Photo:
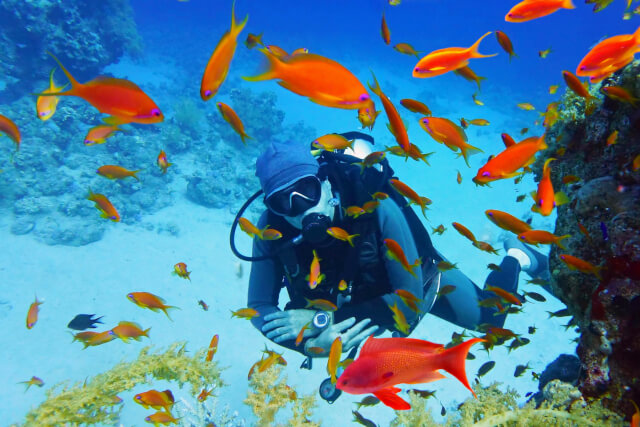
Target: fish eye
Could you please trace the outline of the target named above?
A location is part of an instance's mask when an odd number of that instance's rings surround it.
[[[488,214],[489,216],[493,216],[493,212],[489,212]]]
[[[135,398],[135,399],[140,400],[141,400],[141,396],[140,395],[136,395]]]
[[[161,115],[161,113],[159,109],[156,108],[151,111],[152,115],[157,117]]]
[[[204,93],[205,97],[207,97],[211,96],[211,92],[212,94],[211,90],[206,90]]]
[[[366,94],[362,94],[359,99],[362,101],[365,101],[369,99],[369,96]]]
[[[541,199],[538,201],[538,205],[541,206],[542,206],[543,202],[543,199]]]
[[[484,177],[488,177],[490,176],[490,172],[486,171],[482,173],[483,178]]]
[[[46,112],[42,112],[41,111],[40,116],[44,116],[48,113]]]
[[[344,380],[343,383],[343,385],[347,385],[349,381],[348,380]]]

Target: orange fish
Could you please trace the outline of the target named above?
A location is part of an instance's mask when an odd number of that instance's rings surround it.
[[[313,258],[310,267],[310,272],[307,276],[308,283],[310,289],[315,289],[322,281],[325,277],[325,275],[321,273],[320,268],[320,263],[321,259],[318,256],[315,250],[312,250]]]
[[[304,337],[304,333],[306,329],[307,330],[311,324],[310,322],[308,323],[307,323],[302,327],[297,336],[295,341],[295,345],[296,347],[300,345]]]
[[[58,64],[67,77],[71,84],[71,89],[63,92],[34,94],[40,96],[74,96],[82,98],[101,112],[113,117],[110,124],[123,124],[130,123],[149,124],[162,122],[164,118],[163,114],[153,100],[134,83],[128,80],[103,76],[98,77],[84,84],[78,82],[53,54],[49,53]]]
[[[552,52],[552,50],[551,48],[547,48],[549,49],[538,51],[538,53],[539,57],[544,59],[545,58],[549,55],[548,54]],[[553,92],[549,92],[551,93],[555,93],[555,91]]]
[[[117,125],[105,124],[103,125],[98,125],[90,129],[84,139],[84,146],[90,146],[105,143],[107,139],[113,136],[117,132],[125,132],[117,126]]]
[[[258,311],[252,308],[243,308],[235,311],[231,311],[232,315],[232,319],[234,317],[249,319],[256,317],[260,315]]]
[[[83,341],[84,346],[83,350],[90,346],[98,346],[109,342],[115,339],[116,337],[115,333],[111,330],[105,330],[107,331],[100,332],[95,334]]]
[[[300,55],[301,54],[305,54],[309,53],[309,52],[308,48],[298,48],[293,51],[290,56]]]
[[[384,13],[384,11],[382,15],[381,28],[381,35],[385,44],[389,45],[390,43],[390,31],[387,25]]]
[[[632,95],[625,89],[621,87],[617,86],[602,86],[600,90],[604,94],[608,97],[614,100],[631,104],[633,107],[637,107],[637,104],[640,100]]]
[[[490,125],[490,122],[488,120],[484,119],[471,119],[473,120],[469,120],[465,121],[470,125],[481,126],[486,126]]]
[[[119,214],[115,208],[106,196],[98,193],[93,193],[89,188],[89,195],[87,199],[94,202],[96,204],[94,205],[101,213],[101,217],[112,220],[114,222],[119,222],[120,218]]]
[[[218,344],[219,342],[219,338],[218,334],[215,334],[212,338],[208,349],[206,359],[204,359],[208,362],[210,362],[217,351]]]
[[[399,296],[406,305],[413,311],[417,313],[422,312],[418,306],[424,300],[419,299],[411,292],[404,289],[398,289],[393,292]]]
[[[406,43],[398,43],[392,48],[397,51],[401,53],[409,55],[413,55],[417,57],[419,57],[419,53],[421,53],[420,51],[416,51],[410,44]]]
[[[367,213],[371,213],[375,211],[378,207],[380,203],[380,202],[376,200],[371,200],[373,201],[369,201],[364,204],[363,203],[362,209]]]
[[[354,165],[359,165],[361,168],[361,174],[363,173],[365,168],[370,167],[382,161],[386,157],[386,153],[383,151],[376,151],[369,154],[364,158],[362,162],[355,162]]]
[[[485,77],[481,77],[476,75],[474,71],[468,66],[465,66],[454,70],[454,73],[462,77],[468,81],[474,81],[478,85],[478,89],[481,90],[481,81],[486,79]],[[474,102],[476,101],[474,96]]]
[[[262,40],[263,33],[257,35],[249,33],[245,41],[245,44],[248,49],[252,49],[253,48],[258,44],[264,46],[264,44]]]
[[[472,180],[478,185],[486,185],[492,181],[519,176],[523,173],[518,170],[531,164],[535,161],[535,154],[539,151],[547,148],[544,135],[540,137],[530,137],[512,146],[508,147],[500,153],[491,159],[483,166],[478,171],[476,176]]]
[[[466,358],[470,348],[474,344],[485,340],[478,338],[474,338],[448,349],[441,345],[418,339],[406,338],[374,338],[370,336],[364,344],[359,355],[344,371],[337,381],[336,388],[352,394],[361,394],[372,393],[386,405],[398,410],[410,409],[410,405],[396,394],[401,390],[394,386],[398,384],[414,384],[430,382],[445,378],[438,370],[444,370],[456,377],[461,383],[475,395],[468,382],[465,368]],[[408,359],[413,362],[407,364]]]
[[[328,234],[336,239],[348,242],[353,248],[354,245],[352,240],[356,237],[360,235],[358,234],[349,235],[347,231],[339,227],[331,227],[326,230]]]
[[[601,279],[600,272],[602,268],[601,266],[596,266],[589,262],[577,257],[571,255],[565,254],[558,254],[559,258],[567,265],[567,267],[573,270],[577,270],[589,274],[593,274],[599,279]]]
[[[159,310],[163,311],[168,318],[171,319],[168,314],[167,310],[171,308],[177,308],[179,307],[165,305],[163,299],[153,294],[146,292],[134,292],[127,294],[127,298],[134,303],[139,306],[143,308],[147,308],[153,311],[157,311]]]
[[[221,102],[218,102],[217,105],[220,112],[225,121],[226,121],[231,125],[235,132],[239,134],[243,143],[246,145],[245,138],[252,138],[246,134],[243,123],[242,122],[234,110],[229,106]]]
[[[231,23],[231,28],[221,38],[213,52],[205,68],[201,83],[200,93],[202,100],[207,101],[215,95],[225,80],[233,57],[237,46],[237,37],[243,29],[247,22],[248,14],[240,24],[236,23],[234,11],[235,7],[235,0],[232,6]]]
[[[387,305],[393,313],[394,326],[397,330],[405,335],[409,335],[410,331],[410,327],[402,310],[399,309],[396,301],[393,306]]]
[[[358,115],[357,117],[361,124],[363,128],[368,128],[372,131],[376,119],[380,112],[375,110],[375,105],[372,100],[365,105],[365,107],[358,108]]]
[[[403,150],[401,146],[392,146],[394,147],[385,146],[385,151],[400,157],[404,157],[406,162],[408,158],[415,160],[422,160],[425,164],[430,165],[428,161],[428,157],[436,153],[434,152],[424,153],[420,152],[420,149],[414,144],[410,144],[410,148],[408,153]]]
[[[199,395],[197,396],[197,400],[201,402],[203,402],[212,394],[213,390],[214,389],[208,390],[207,390],[203,388]]]
[[[483,58],[495,56],[498,54],[484,55],[480,54],[478,50],[479,45],[482,40],[492,32],[487,32],[468,48],[456,47],[441,49],[431,52],[417,62],[413,70],[412,76],[418,78],[423,78],[434,77],[464,67],[468,65],[469,59],[474,58]]]
[[[289,54],[285,50],[278,46],[274,45],[267,45],[264,47],[268,50],[267,51],[279,58],[285,58],[289,57]]]
[[[634,405],[635,411],[631,419],[630,427],[640,427],[640,410],[634,401],[632,399],[631,403]]]
[[[242,216],[238,221],[238,223],[242,231],[243,231],[248,235],[253,238],[257,236],[257,237],[261,237],[263,232],[268,228],[268,226],[262,229],[263,230],[259,229],[252,223],[247,219]]]
[[[153,423],[156,427],[160,424],[166,425],[178,423],[179,418],[175,418],[169,413],[160,411],[146,417],[145,416],[145,421],[149,423]]]
[[[538,244],[555,244],[562,249],[566,249],[560,240],[572,237],[569,234],[561,236],[557,236],[549,232],[542,230],[529,230],[529,231],[522,233],[518,235],[518,239],[526,243],[533,245],[538,246]]]
[[[349,285],[347,283],[344,279],[341,279],[338,286],[339,291],[342,291],[340,292],[347,290]]]
[[[518,297],[507,291],[499,287],[487,285],[485,289],[492,292],[500,297],[506,302],[514,304],[520,306],[523,304]]]
[[[535,202],[531,209],[533,212],[537,212],[544,216],[549,216],[552,212],[554,208],[568,202],[568,198],[563,192],[555,193],[553,187],[551,180],[551,173],[550,162],[556,160],[555,158],[548,158],[544,164],[542,177],[538,185],[537,191],[532,192],[532,196]]]
[[[171,273],[181,278],[190,280],[190,273],[192,272],[187,271],[187,266],[184,262],[180,262],[174,265],[174,271]]]
[[[277,240],[283,237],[282,233],[279,231],[275,229],[269,228],[263,230],[260,236],[262,240],[270,241]]]
[[[165,413],[170,414],[171,408],[175,402],[172,392],[169,390],[162,391],[152,390],[154,389],[141,393],[135,395],[133,400],[147,409],[149,408],[158,409],[164,409]]]
[[[463,157],[469,168],[469,163],[468,158],[471,152],[482,152],[482,150],[467,143],[467,136],[462,128],[446,118],[428,117],[420,118],[420,126],[436,141],[445,145],[454,152],[460,150],[458,157]]]
[[[431,116],[432,114],[431,110],[423,103],[419,101],[412,99],[401,99],[399,103],[410,111],[422,114],[426,116]]]
[[[337,134],[328,134],[315,139],[311,144],[314,148],[321,149],[329,151],[338,150],[343,150],[347,148],[353,149],[353,144],[355,140],[347,140],[344,136]]]
[[[529,224],[505,212],[497,210],[486,210],[485,213],[490,221],[499,227],[515,234],[519,234],[523,233],[532,229]]]
[[[263,73],[256,76],[243,78],[249,81],[258,81],[278,79],[281,86],[318,104],[334,108],[349,109],[359,109],[370,105],[371,98],[362,84],[351,72],[337,62],[325,57],[315,54],[296,55],[291,57],[279,58],[264,48],[259,50],[266,55],[269,62],[267,68]]]
[[[473,247],[474,246],[481,250],[495,255],[499,255],[498,250],[494,249],[489,243],[482,241],[477,241],[473,243]]]
[[[114,165],[103,165],[97,169],[96,173],[100,175],[109,179],[123,179],[127,177],[132,177],[139,181],[139,179],[136,175],[136,173],[141,171],[141,169],[132,171],[120,166]]]
[[[589,76],[592,83],[597,83],[633,61],[634,56],[640,49],[640,26],[634,33],[615,36],[605,39],[596,44],[579,63],[576,70],[577,76]]]
[[[320,310],[328,311],[332,312],[337,310],[337,306],[332,302],[325,299],[316,299],[312,300],[305,298],[307,304],[304,308],[314,308]]]
[[[331,382],[332,384],[336,384],[337,378],[337,369],[340,359],[342,352],[342,340],[340,336],[337,336],[334,340],[331,346],[328,358],[327,365],[327,372],[330,376]]]
[[[421,265],[421,261],[420,258],[416,259],[413,264],[409,264],[404,252],[398,243],[392,239],[388,238],[384,239],[384,243],[387,248],[387,252],[386,253],[387,257],[400,263],[404,269],[408,272],[413,276],[417,278],[417,276],[413,270],[415,268]]]
[[[366,212],[362,207],[356,206],[349,206],[351,207],[343,208],[345,211],[346,216],[351,216],[355,219],[362,215],[366,213]]]
[[[162,149],[157,158],[157,164],[162,170],[162,174],[166,174],[168,167],[172,166],[174,164],[169,162],[168,163],[166,154]]]
[[[640,154],[639,154],[635,156],[632,162],[632,169],[634,172],[638,172],[636,171],[640,170]]]
[[[516,144],[516,143],[510,135],[506,133],[502,133],[501,136],[501,137],[506,148]]]
[[[137,324],[133,322],[122,321],[116,326],[110,330],[119,338],[127,343],[129,338],[133,338],[134,340],[139,341],[142,336],[148,337],[148,333],[151,328],[144,330]]]
[[[0,114],[0,134],[5,133],[8,137],[12,139],[16,145],[16,150],[19,150],[20,147],[21,137],[20,131],[13,121],[6,117]]]
[[[559,88],[559,85],[551,85],[549,88],[549,94],[554,94],[556,93],[558,88]]]
[[[40,120],[45,121],[51,118],[54,114],[56,110],[59,99],[57,96],[42,96],[37,98],[36,104],[36,108],[37,116]],[[56,87],[53,77],[55,70],[55,68],[51,70],[49,78],[49,88],[42,92],[45,93],[54,93],[61,92],[67,86]]]
[[[572,184],[577,182],[580,181],[580,178],[574,175],[567,175],[562,178],[563,185],[564,184]]]
[[[44,383],[43,380],[35,376],[31,376],[33,377],[30,380],[26,381],[18,382],[26,385],[25,393],[29,388],[30,386],[34,385],[39,387],[43,387]]]
[[[501,31],[495,31],[496,37],[498,42],[505,51],[505,52],[509,54],[509,60],[510,62],[513,56],[517,56],[514,51],[512,43],[508,36],[503,32]]]
[[[475,104],[481,106],[485,105],[484,104],[481,100],[477,99],[477,94],[473,93],[475,94],[472,94],[472,98]]]
[[[389,182],[391,186],[403,196],[409,199],[409,204],[414,204],[421,207],[422,212],[424,217],[426,218],[426,213],[427,205],[431,204],[431,200],[426,197],[420,196],[411,188],[406,184],[396,179],[390,179]]]
[[[524,102],[526,103],[519,103],[518,102],[517,107],[526,111],[530,111],[535,110],[535,107],[530,103]]]
[[[26,325],[27,329],[33,328],[38,320],[39,306],[45,301],[39,301],[36,296],[34,302],[30,306],[27,316],[26,321]]]
[[[457,223],[458,222],[453,222],[452,224],[455,229],[463,236],[470,240],[473,244],[477,242],[477,240],[472,232],[467,228],[461,224]]]
[[[545,111],[544,116],[543,126],[547,129],[555,124],[559,119],[558,108],[560,104],[559,102],[551,102],[547,107]]]
[[[387,126],[390,131],[394,136],[399,146],[406,152],[408,152],[410,148],[410,143],[406,128],[396,108],[386,95],[382,92],[376,77],[372,73],[374,81],[375,87],[371,87],[369,83],[369,87],[374,93],[380,97],[382,103],[388,118],[389,122]]]
[[[458,170],[457,173],[456,180],[458,184],[461,184],[462,182],[462,176],[460,172]]]
[[[519,23],[528,21],[549,15],[557,11],[562,8],[567,9],[574,9],[575,7],[572,2],[572,0],[524,0],[514,6],[505,16],[505,21],[510,22]]]
[[[588,90],[588,84],[581,82],[579,78],[569,71],[565,71],[562,72],[564,80],[569,88],[577,95],[587,100],[596,98],[590,94]]]
[[[384,200],[388,198],[390,196],[386,193],[382,192],[374,192],[376,193],[372,194],[372,198],[378,200]]]

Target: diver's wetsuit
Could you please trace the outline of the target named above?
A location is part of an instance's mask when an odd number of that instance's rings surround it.
[[[424,292],[421,268],[414,268],[415,277],[408,273],[400,263],[385,256],[386,248],[382,240],[389,238],[395,240],[403,250],[410,264],[419,257],[411,231],[398,205],[390,199],[383,200],[373,214],[377,222],[378,236],[374,256],[382,270],[378,270],[375,290],[364,297],[358,295],[358,287],[354,285],[350,301],[342,303],[334,314],[334,323],[353,317],[358,321],[369,318],[371,323],[395,331],[393,314],[389,307],[395,304],[404,314],[412,329],[419,321],[418,314],[408,308],[394,292],[397,289],[405,289],[420,298]],[[502,326],[506,316],[493,316],[497,309],[478,307],[478,301],[496,295],[480,289],[459,270],[450,270],[441,275],[440,285],[454,285],[456,291],[440,297],[430,312],[461,327],[472,329],[483,323]],[[277,257],[253,262],[249,281],[248,306],[258,311],[260,315],[252,319],[253,325],[260,330],[264,324],[263,316],[278,310],[278,301],[281,288],[286,284],[284,267]],[[515,258],[506,256],[502,262],[500,271],[491,272],[486,283],[503,288],[511,293],[516,291],[520,266]],[[321,261],[321,271],[328,261],[337,259],[344,262],[342,248],[348,248],[348,243],[332,239],[328,248],[316,248]],[[332,288],[323,294],[320,286],[313,291],[306,286],[298,286],[303,297],[311,299],[324,298],[336,301],[336,288],[340,275],[331,276],[325,281],[333,284]],[[308,274],[312,247],[301,245],[296,252],[305,254],[300,259],[301,278]],[[271,254],[274,248],[273,243],[254,239],[253,257]],[[286,308],[305,308],[304,301],[288,287],[291,301]],[[279,343],[290,349],[302,352],[305,345],[295,346],[294,339]],[[287,230],[283,219],[281,226],[285,240],[298,230]],[[257,227],[262,228],[267,225],[267,211],[261,217]],[[336,219],[332,226],[342,226],[338,208]],[[444,259],[438,254],[434,254],[435,259]],[[370,271],[376,271],[373,265]]]

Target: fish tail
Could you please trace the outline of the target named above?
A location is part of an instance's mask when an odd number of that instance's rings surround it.
[[[348,243],[353,247],[354,247],[353,240],[356,237],[360,235],[358,234],[352,234],[354,235],[349,235],[347,238]]]
[[[131,176],[135,178],[138,181],[140,181],[139,177],[136,174],[141,171],[145,169],[139,169],[137,170],[131,171]]]
[[[368,86],[372,92],[379,96],[382,96],[382,92],[378,82],[372,70],[372,75],[374,80],[375,86],[376,87],[372,87],[370,83],[368,81],[367,84]]]
[[[58,96],[77,96],[78,89],[82,86],[70,73],[63,65],[56,56],[51,53],[47,51],[47,52],[57,63],[65,74],[71,84],[72,88],[64,92],[59,92],[52,94]],[[51,76],[51,78],[53,74],[53,70]]]
[[[282,62],[279,58],[271,53],[268,49],[264,48],[257,49],[263,53],[264,53],[268,61],[267,65],[262,73],[255,76],[243,76],[242,78],[247,81],[261,81],[274,79],[279,78],[280,70]]]
[[[497,55],[498,54],[494,54],[486,55],[480,54],[478,50],[480,42],[487,36],[491,34],[493,32],[487,32],[482,36],[468,49],[471,53],[471,57],[474,58],[479,58],[492,57]]]
[[[553,161],[558,159],[550,157],[546,160],[543,167],[543,176],[550,176],[550,172],[551,172],[549,164]]]
[[[547,134],[543,134],[538,140],[539,150],[543,150],[548,148],[548,146],[545,141],[545,135]]]
[[[455,377],[477,398],[475,393],[470,386],[466,374],[466,358],[472,345],[476,343],[485,341],[487,341],[481,338],[473,338],[444,351],[439,355],[442,366],[437,369],[443,369]]]
[[[231,23],[231,28],[230,32],[232,33],[239,34],[242,30],[246,24],[248,20],[248,13],[246,16],[243,21],[239,24],[238,25],[235,19],[235,0],[234,1],[232,6]]]
[[[241,136],[241,141],[242,139],[243,144],[246,144],[245,138],[250,139],[252,139],[249,135],[244,132],[242,132],[240,136]]]
[[[558,238],[556,243],[558,247],[564,250],[568,249],[562,244],[561,240],[571,237],[571,235],[569,234],[564,235],[559,237]]]
[[[567,9],[574,9],[575,7],[571,0],[563,0],[561,7]]]

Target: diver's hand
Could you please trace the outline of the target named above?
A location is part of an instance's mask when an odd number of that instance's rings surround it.
[[[356,319],[352,317],[336,324],[332,324],[320,333],[317,337],[309,339],[305,346],[305,350],[312,347],[318,347],[325,350],[321,355],[327,355],[334,340],[339,336],[341,337],[343,351],[347,351],[352,347],[359,345],[365,339],[376,332],[379,327],[375,325],[364,329],[371,321],[370,319],[363,319],[355,325]]]
[[[304,332],[303,336],[308,337],[316,335],[320,332],[311,327],[311,323],[316,312],[315,310],[301,309],[292,309],[290,310],[278,311],[264,316],[265,323],[262,328],[262,332],[265,333],[265,336],[276,343],[279,343],[286,340],[296,339],[301,329],[306,325],[308,325]]]

